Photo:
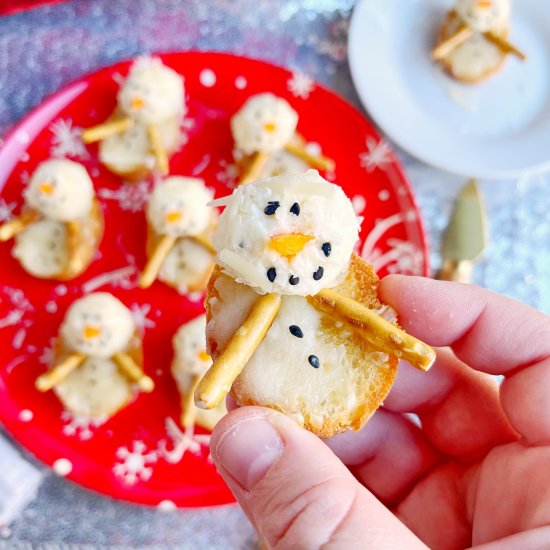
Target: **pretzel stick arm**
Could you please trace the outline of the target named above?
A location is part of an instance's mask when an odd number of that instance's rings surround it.
[[[163,263],[176,242],[177,238],[176,236],[168,235],[164,235],[157,244],[146,265],[139,280],[139,287],[143,289],[149,288],[153,283],[157,277]]]
[[[517,48],[512,44],[505,38],[501,36],[495,34],[491,32],[484,33],[485,38],[499,48],[503,53],[516,55],[520,60],[524,61],[528,58],[522,51]]]
[[[157,167],[162,176],[169,173],[168,155],[165,147],[164,146],[158,126],[152,124],[148,126],[148,134],[151,148],[156,160]]]
[[[211,239],[208,235],[204,234],[200,234],[200,235],[193,236],[192,239],[209,251],[209,252],[215,256],[216,254],[216,250],[213,243]]]
[[[318,155],[314,155],[308,152],[306,148],[298,144],[290,142],[285,147],[286,151],[301,159],[307,163],[312,167],[327,171],[331,171],[334,170],[335,164],[333,160],[327,157]]]
[[[181,402],[182,409],[181,420],[182,427],[186,429],[191,427],[195,424],[197,409],[194,399],[194,393],[201,379],[200,375],[194,376],[194,378],[190,388],[182,397]]]
[[[118,352],[113,357],[114,361],[125,376],[131,381],[137,384],[141,391],[149,393],[153,391],[154,387],[154,383],[152,379],[144,373],[140,366],[126,353]]]
[[[468,25],[462,24],[459,28],[456,33],[452,35],[435,47],[432,51],[432,58],[437,61],[443,59],[472,36],[474,32]]]
[[[74,353],[69,355],[61,362],[48,371],[37,378],[35,384],[36,389],[42,392],[48,391],[64,380],[69,374],[84,362],[85,356],[78,353]]]
[[[432,365],[435,359],[435,351],[429,346],[405,332],[395,325],[387,321],[363,305],[331,289],[324,289],[315,296],[308,297],[308,301],[317,309],[349,325],[371,344],[380,350],[404,359],[417,369],[427,371]]]
[[[67,239],[68,257],[66,269],[67,273],[77,273],[83,270],[84,259],[82,253],[81,240],[83,239],[81,223],[77,220],[72,220],[67,223]]]
[[[238,185],[243,185],[249,183],[258,179],[263,169],[269,158],[269,152],[259,151],[254,154],[254,155],[247,168],[239,180]]]
[[[222,401],[229,391],[234,381],[241,372],[262,341],[273,322],[281,306],[281,296],[274,294],[268,294],[259,297],[243,324],[235,333],[200,382],[195,392],[195,404],[199,407],[205,409],[211,409],[215,407]]]
[[[123,118],[112,120],[106,122],[89,128],[84,130],[81,135],[82,141],[86,144],[88,144],[103,140],[111,136],[119,134],[124,132],[133,126],[133,120],[128,117]]]
[[[40,216],[36,211],[29,211],[1,225],[0,226],[0,242],[8,241],[24,230],[27,226],[38,220]]]

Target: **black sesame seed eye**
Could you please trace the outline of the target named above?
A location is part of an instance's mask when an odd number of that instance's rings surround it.
[[[324,273],[324,269],[321,267],[320,266],[316,272],[314,272],[313,277],[314,280],[318,281],[322,278]]]
[[[290,212],[295,215],[298,216],[299,216],[300,212],[300,207],[298,203],[294,203],[290,209]]]
[[[310,355],[308,358],[308,362],[309,362],[311,366],[317,369],[320,367],[320,362],[317,356],[313,355]]]
[[[298,338],[303,338],[303,332],[299,326],[295,325],[291,325],[290,327],[289,325],[289,330],[292,335]]]
[[[267,277],[269,281],[273,283],[275,280],[277,275],[276,270],[274,267],[272,267],[268,269],[267,273]]]
[[[269,201],[268,204],[264,210],[265,215],[274,215],[276,211],[280,206],[280,203],[277,201]]]
[[[292,275],[289,277],[289,281],[290,285],[294,286],[298,284],[300,280],[299,277],[296,277]]]
[[[331,244],[330,242],[326,242],[321,246],[322,250],[326,257],[329,257],[331,253]]]

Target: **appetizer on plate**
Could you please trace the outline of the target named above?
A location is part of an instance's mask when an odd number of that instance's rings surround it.
[[[142,370],[142,344],[131,313],[118,299],[107,293],[93,293],[77,300],[69,307],[61,327],[56,349],[56,361],[47,372],[38,377],[35,386],[41,393],[53,389],[67,410],[87,417],[105,420],[109,418],[131,401],[137,391],[152,392],[155,383]]]
[[[103,235],[103,213],[97,200],[92,182],[86,170],[81,164],[65,159],[51,159],[41,163],[34,172],[24,193],[24,206],[20,215],[0,226],[0,241],[7,241],[14,238],[15,244],[12,253],[26,271],[33,276],[46,279],[71,280],[85,271],[93,259]]]
[[[117,98],[117,106],[113,114],[106,122],[83,131],[82,139],[87,144],[99,141],[99,157],[101,162],[113,172],[131,180],[138,179],[155,170],[164,175],[168,173],[168,159],[170,154],[177,150],[181,142],[181,122],[186,109],[183,78],[173,70],[167,67],[157,58],[143,57],[134,62],[125,81],[121,85]]]
[[[196,424],[207,429],[212,430],[216,424],[227,412],[224,400],[211,411],[204,410],[197,407],[194,402],[194,392],[198,383],[202,377],[211,366],[212,361],[206,350],[205,332],[206,324],[206,318],[204,314],[181,326],[173,338],[174,356],[172,364],[172,373],[177,384],[181,397],[181,423],[184,428],[189,428]]]
[[[298,114],[285,100],[270,93],[263,93],[252,96],[231,119],[231,128],[239,161],[241,174],[239,184],[247,183],[258,179],[265,171],[266,165],[274,154],[278,154],[279,160],[289,154],[300,159],[308,166],[325,170],[333,170],[334,162],[326,157],[314,155],[307,150],[303,139],[295,133],[298,121]]]
[[[359,224],[349,200],[340,187],[325,180],[313,169],[305,173],[264,179],[237,188],[232,195],[214,202],[215,206],[225,206],[214,238],[218,264],[209,282],[206,302],[208,350],[215,361],[194,392],[197,406],[208,409],[216,407],[229,391],[240,405],[256,404],[275,408],[292,417],[304,427],[323,437],[328,437],[343,431],[359,429],[382,403],[396,377],[398,358],[402,357],[421,370],[427,370],[434,361],[435,352],[429,347],[398,328],[395,312],[380,302],[377,295],[378,279],[371,266],[353,253],[358,238]]]
[[[440,63],[448,74],[459,81],[467,83],[476,83],[490,76],[500,68],[508,54],[512,54],[524,61],[526,57],[522,52],[508,41],[509,25],[511,9],[510,0],[457,0],[454,8],[448,14],[439,33],[437,44],[432,53],[433,58]]]
[[[149,288],[156,278],[177,289],[180,293],[203,291],[213,269],[215,252],[210,236],[217,217],[214,211],[207,206],[213,196],[200,179],[176,176],[172,176],[157,185],[150,197],[147,209],[148,235],[147,242],[147,252],[148,260],[139,282],[140,288]]]

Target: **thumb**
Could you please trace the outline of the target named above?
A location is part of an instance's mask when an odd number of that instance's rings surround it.
[[[270,548],[312,548],[329,547],[382,549],[393,548],[426,548],[416,536],[410,531],[365,488],[356,480],[345,466],[319,438],[300,428],[290,419],[278,412],[260,407],[245,407],[230,412],[216,427],[211,439],[211,453],[219,471],[251,521]],[[387,474],[392,475],[390,465]]]

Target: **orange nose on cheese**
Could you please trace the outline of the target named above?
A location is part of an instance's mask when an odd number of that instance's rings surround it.
[[[276,124],[272,122],[265,122],[263,126],[264,130],[271,133],[275,131],[276,129]]]
[[[476,4],[478,8],[482,8],[484,9],[491,8],[492,6],[492,0],[477,0],[477,2]]]
[[[200,350],[197,355],[200,360],[204,362],[210,361],[211,357],[210,356],[206,351],[207,350]]]
[[[279,235],[272,237],[268,247],[284,257],[291,257],[296,255],[301,252],[306,244],[314,238],[313,236],[296,233],[297,234]]]
[[[54,189],[54,185],[50,182],[48,181],[44,181],[39,184],[39,189],[42,194],[49,196],[53,193]]]
[[[179,211],[170,211],[172,212],[168,212],[165,216],[165,221],[169,224],[173,224],[179,222],[182,218],[182,213]]]
[[[83,335],[85,340],[90,340],[100,335],[101,331],[102,330],[98,328],[93,326],[86,326],[83,331]]]
[[[143,108],[144,104],[144,100],[140,97],[134,97],[131,102],[131,107],[135,109],[139,109]]]

